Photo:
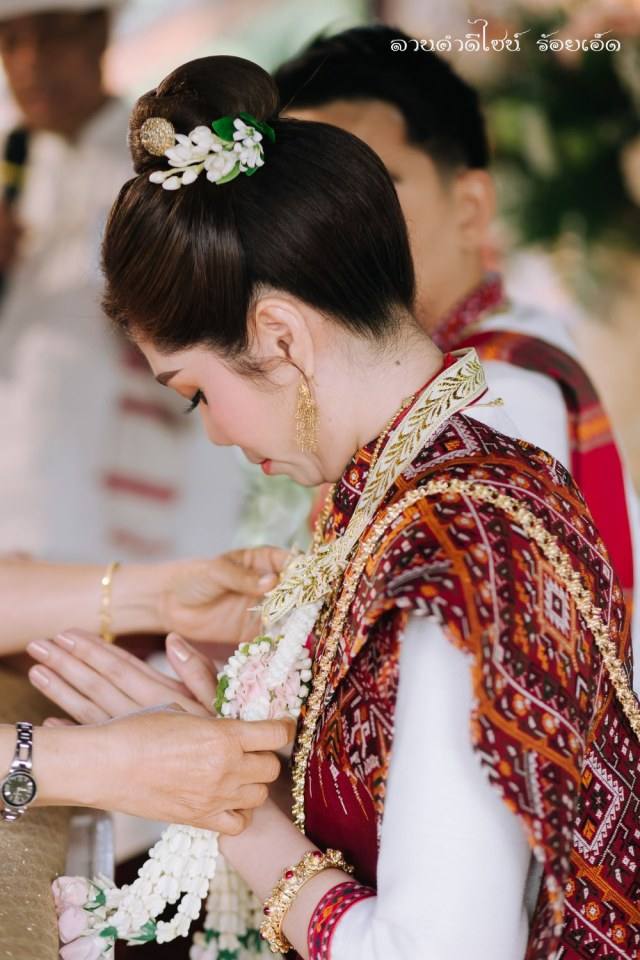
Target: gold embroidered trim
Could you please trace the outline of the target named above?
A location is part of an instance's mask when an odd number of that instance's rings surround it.
[[[296,744],[292,776],[293,814],[297,826],[303,831],[305,827],[304,793],[308,762],[317,725],[323,706],[330,672],[353,598],[365,566],[381,538],[408,508],[424,498],[455,493],[479,502],[493,505],[507,514],[537,546],[571,596],[593,636],[616,695],[635,735],[640,741],[640,705],[630,685],[625,668],[618,656],[616,646],[603,622],[601,613],[578,572],[573,569],[569,555],[559,544],[557,538],[547,530],[534,513],[514,498],[489,485],[473,481],[435,479],[409,492],[400,500],[382,512],[359,545],[359,550],[346,573],[342,592],[337,601],[324,651],[314,667],[314,674],[301,731]]]
[[[404,511],[425,493],[424,489],[411,491],[399,501],[383,511],[359,544],[358,552],[346,571],[341,592],[336,602],[326,643],[319,660],[314,663],[314,674],[311,685],[311,690],[306,702],[305,715],[295,749],[292,774],[293,819],[300,830],[304,832],[305,823],[304,794],[307,767],[315,731],[322,709],[330,671],[335,657],[349,610],[354,598],[360,577],[379,540],[388,528],[394,524]],[[325,606],[331,603],[331,598]]]
[[[340,578],[358,541],[372,521],[386,492],[428,442],[430,438],[450,416],[467,406],[487,389],[484,373],[474,348],[455,352],[459,359],[427,386],[413,408],[390,434],[387,443],[378,460],[372,465],[361,497],[343,535],[331,543],[322,545],[294,558],[286,570],[282,582],[266,596],[262,608],[262,617],[267,626],[274,624],[294,608],[316,602],[326,596]]]

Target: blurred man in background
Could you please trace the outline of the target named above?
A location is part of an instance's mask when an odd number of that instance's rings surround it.
[[[183,417],[181,406],[155,382],[138,350],[110,328],[101,310],[100,240],[107,214],[122,184],[133,175],[127,143],[128,105],[108,93],[103,83],[102,61],[109,39],[114,0],[0,0],[0,53],[10,91],[21,114],[20,123],[0,139],[3,154],[0,217],[0,554],[20,552],[45,560],[107,564],[112,559],[138,561],[218,553],[231,544],[240,497],[240,473],[230,449],[212,448],[196,420]],[[117,825],[117,855],[122,860],[149,846],[158,836],[157,826],[126,818]],[[9,720],[37,715],[25,694]],[[51,878],[43,861],[37,889],[47,891]],[[3,678],[3,702],[11,702],[12,677]],[[5,836],[2,857],[9,860],[17,853]],[[54,956],[45,936],[37,958]],[[96,620],[101,584],[96,576]],[[27,916],[39,916],[36,901]],[[82,833],[81,849],[90,844]]]
[[[132,175],[126,140],[129,107],[108,93],[103,83],[102,60],[108,43],[113,0],[0,0],[0,53],[9,86],[23,120],[5,136],[0,231],[0,440],[0,552],[22,551],[52,560],[105,562],[109,559],[156,559],[178,554],[211,553],[229,545],[239,493],[234,461],[229,451],[214,450],[151,377],[136,349],[110,330],[101,312],[100,239],[107,213],[122,184]]]
[[[489,145],[477,93],[437,54],[413,49],[410,39],[395,27],[366,26],[319,38],[275,72],[284,112],[297,118],[325,122],[347,129],[377,152],[393,178],[408,226],[416,270],[418,319],[444,351],[475,345],[483,361],[490,387],[503,401],[520,437],[551,453],[572,472],[588,503],[634,612],[632,631],[640,647],[640,604],[638,600],[640,533],[637,498],[599,398],[576,356],[575,348],[561,320],[536,307],[510,302],[499,274],[487,273],[485,253],[495,210],[495,189],[489,170]],[[405,52],[396,52],[392,40],[405,39]]]

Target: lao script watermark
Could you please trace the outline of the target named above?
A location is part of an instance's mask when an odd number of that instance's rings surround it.
[[[484,17],[466,21],[472,25],[481,24],[480,33],[467,32],[463,38],[454,38],[449,34],[437,40],[429,39],[403,38],[391,40],[390,47],[392,52],[417,51],[421,50],[429,52],[445,53],[450,52],[520,52],[520,38],[532,31],[529,29],[511,34],[507,30],[502,38],[487,38],[488,22]],[[594,34],[591,39],[563,38],[556,36],[560,31],[556,30],[547,34],[543,33],[536,41],[536,45],[540,51],[599,52],[603,51],[614,52],[620,51],[622,45],[620,40],[613,38],[605,39],[612,30]]]

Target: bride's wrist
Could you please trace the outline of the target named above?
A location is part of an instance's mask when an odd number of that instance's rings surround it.
[[[307,852],[315,849],[314,844],[300,832],[287,815],[269,799],[263,806],[254,811],[249,827],[238,836],[220,836],[220,850],[225,858],[255,892],[259,899],[266,899],[286,868],[297,861]]]

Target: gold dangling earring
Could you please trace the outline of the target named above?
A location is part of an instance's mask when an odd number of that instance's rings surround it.
[[[317,408],[312,396],[306,377],[302,374],[299,382],[296,415],[296,438],[298,449],[302,452],[314,452],[317,446]]]

